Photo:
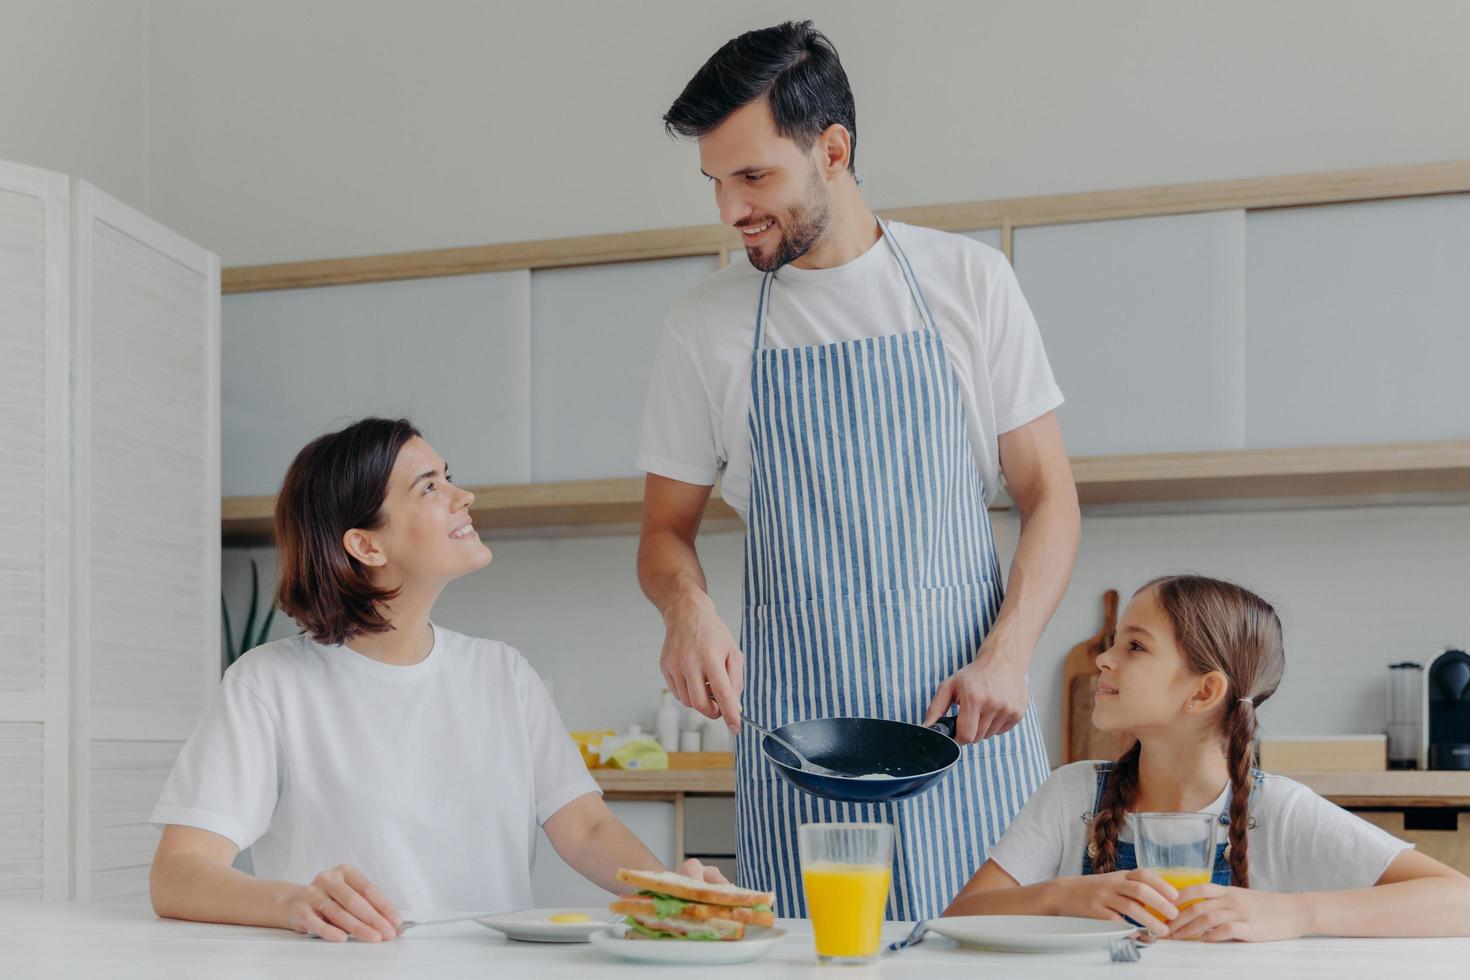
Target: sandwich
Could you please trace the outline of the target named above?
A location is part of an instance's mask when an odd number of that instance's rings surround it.
[[[743,939],[747,925],[770,926],[776,921],[772,909],[773,893],[744,889],[728,884],[715,884],[667,871],[642,871],[619,869],[616,880],[637,889],[636,893],[619,898],[610,905],[610,911],[626,916],[626,938],[645,940],[733,941]]]

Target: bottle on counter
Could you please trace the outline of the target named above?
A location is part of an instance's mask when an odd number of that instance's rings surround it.
[[[680,752],[695,753],[700,752],[702,743],[700,730],[681,731],[679,739],[679,748]]]
[[[703,726],[702,737],[702,751],[709,752],[732,752],[732,736],[722,716],[712,719],[706,719]]]
[[[664,689],[661,694],[661,700],[655,716],[655,733],[660,746],[667,752],[679,751],[682,709],[670,691]]]

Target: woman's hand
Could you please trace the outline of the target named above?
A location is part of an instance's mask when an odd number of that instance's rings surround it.
[[[1295,895],[1208,884],[1187,887],[1179,893],[1179,904],[1190,903],[1170,925],[1169,939],[1202,939],[1206,941],[1269,941],[1299,938],[1306,931],[1299,896]]]
[[[731,884],[717,867],[704,865],[696,859],[690,858],[681,863],[677,869],[677,873],[713,884]]]
[[[1122,920],[1126,917],[1144,926],[1152,936],[1161,937],[1171,934],[1170,921],[1180,914],[1175,902],[1180,893],[1153,871],[1145,869],[1109,873],[1079,876],[1057,881],[1059,897],[1057,913],[1088,918]]]
[[[401,917],[387,898],[355,868],[344,864],[318,874],[311,883],[293,890],[286,898],[283,915],[287,928],[334,942],[344,942],[350,937],[366,942],[376,942],[397,937]]]

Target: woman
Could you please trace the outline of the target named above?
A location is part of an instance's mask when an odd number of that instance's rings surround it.
[[[530,856],[538,823],[567,864],[609,891],[626,891],[614,878],[619,867],[660,869],[659,860],[607,809],[541,682],[518,652],[502,643],[457,634],[430,622],[432,606],[448,582],[485,566],[492,558],[468,517],[474,494],[453,485],[445,464],[409,421],[370,418],[310,442],[293,460],[277,500],[275,521],[281,573],[277,602],[306,632],[252,650],[228,670],[209,708],[176,763],[151,820],[164,828],[150,876],[152,905],[159,916],[286,928],[335,941],[393,939],[402,918],[399,910],[497,912],[531,906]],[[251,846],[255,877],[231,868],[237,852]],[[723,882],[718,871],[688,860],[680,872]]]

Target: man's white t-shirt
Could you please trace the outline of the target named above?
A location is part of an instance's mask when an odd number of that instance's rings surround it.
[[[744,517],[748,514],[750,467],[748,416],[756,308],[762,274],[738,256],[727,267],[711,274],[678,300],[669,313],[647,393],[637,466],[647,472],[692,484],[713,485],[723,472],[721,495]],[[1000,488],[998,437],[1057,408],[1063,400],[1048,363],[1035,319],[1004,256],[993,248],[961,235],[893,222],[888,227],[908,257],[942,339],[960,387],[970,439],[989,500]],[[840,267],[813,270],[787,265],[778,270],[769,295],[764,347],[804,347],[922,329],[922,320],[890,246],[881,239],[859,257]]]
[[[1250,813],[1255,825],[1248,831],[1250,887],[1257,890],[1281,892],[1332,891],[1366,888],[1376,883],[1395,856],[1412,846],[1321,797],[1306,786],[1282,776],[1267,774],[1250,799]],[[988,856],[1023,886],[1062,877],[1080,875],[1090,827],[1081,817],[1094,809],[1098,775],[1091,761],[1074,763],[1056,770],[1025,804]],[[1224,789],[1212,805],[1201,812],[1224,813],[1227,799]],[[1133,842],[1131,814],[1119,834],[1120,841]]]
[[[537,826],[570,801],[598,790],[539,678],[516,650],[498,641],[469,637],[435,626],[431,654],[412,667],[383,664],[341,645],[322,645],[300,635],[251,650],[227,671],[208,708],[177,760],[150,820],[202,828],[251,849],[256,876],[307,884],[320,872],[346,862],[363,872],[401,912],[518,910],[532,906],[530,867]]]

